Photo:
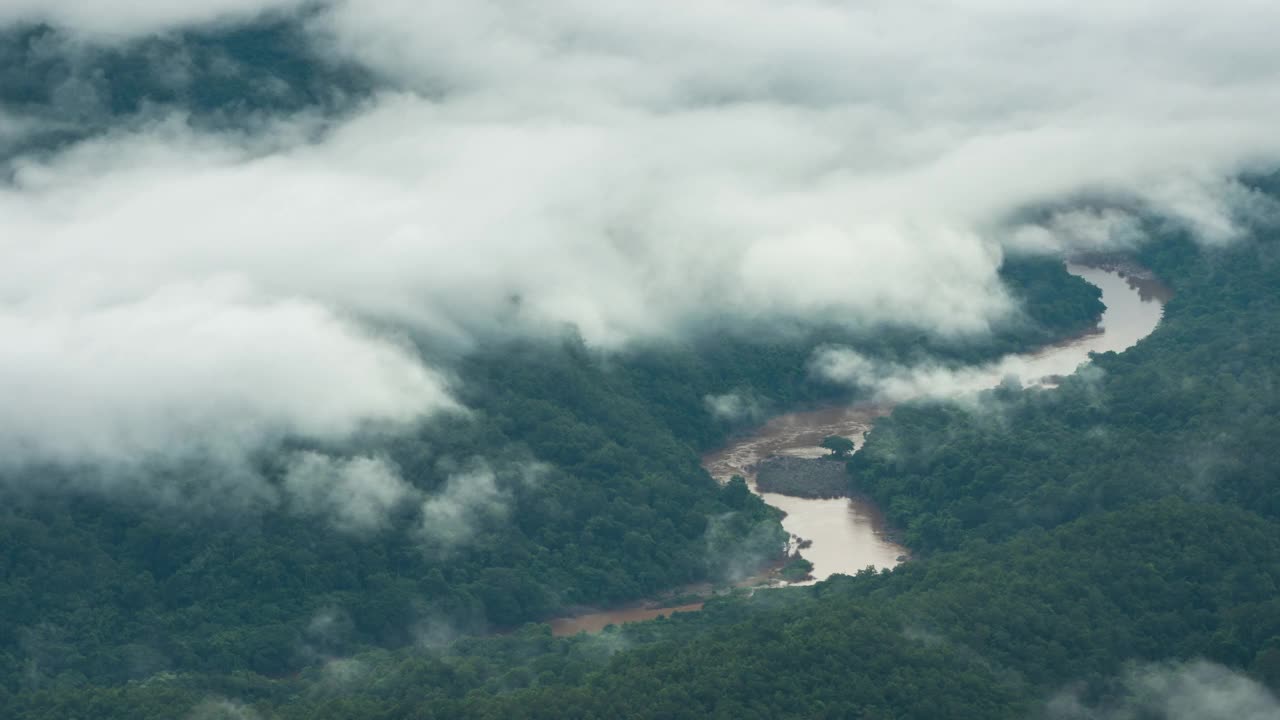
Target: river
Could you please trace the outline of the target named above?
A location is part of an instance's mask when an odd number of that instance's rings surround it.
[[[1012,355],[986,365],[955,371],[904,372],[902,377],[890,378],[880,400],[781,415],[702,458],[703,467],[722,483],[735,475],[742,475],[765,502],[786,512],[782,525],[793,536],[810,542],[800,553],[814,565],[810,583],[824,580],[835,574],[853,574],[867,567],[891,568],[909,556],[908,550],[892,541],[878,511],[873,504],[853,498],[811,499],[757,492],[754,467],[765,458],[778,455],[815,458],[827,453],[817,445],[828,434],[849,437],[860,448],[865,432],[896,403],[932,395],[963,395],[991,388],[1015,376],[1025,385],[1053,386],[1057,377],[1071,374],[1095,352],[1123,351],[1151,333],[1159,323],[1171,292],[1147,272],[1132,267],[1068,265],[1069,271],[1101,289],[1105,309],[1096,331],[1028,354]],[[597,630],[609,624],[648,619],[673,612],[698,610],[700,603],[674,608],[636,608],[601,612],[553,621],[553,632],[558,635]]]
[[[819,457],[827,452],[817,445],[827,435],[849,436],[860,448],[863,436],[877,418],[890,412],[894,403],[917,398],[905,394],[903,388],[923,395],[931,383],[943,394],[958,395],[995,387],[1010,376],[1017,376],[1024,384],[1050,386],[1056,376],[1069,375],[1094,352],[1123,351],[1151,333],[1158,324],[1170,294],[1167,288],[1144,272],[1134,269],[1122,275],[1120,270],[1070,265],[1068,270],[1100,288],[1106,308],[1095,332],[1028,354],[1010,356],[984,366],[946,373],[931,369],[926,379],[891,383],[890,397],[881,401],[786,414],[772,418],[760,428],[703,457],[703,465],[713,477],[725,482],[735,474],[744,476],[755,491],[755,464],[772,455]],[[800,553],[814,565],[812,582],[820,581],[837,573],[852,574],[867,567],[890,568],[909,554],[887,536],[878,510],[870,503],[848,498],[814,500],[761,492],[762,499],[787,513],[782,525],[790,533],[813,543]]]

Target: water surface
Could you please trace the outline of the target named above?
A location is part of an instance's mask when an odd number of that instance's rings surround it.
[[[712,476],[722,481],[741,474],[755,492],[755,465],[769,456],[819,457],[827,452],[817,445],[828,434],[849,437],[861,448],[864,433],[880,418],[891,412],[894,403],[936,394],[961,395],[995,387],[1013,375],[1025,384],[1052,387],[1057,377],[1070,374],[1094,352],[1123,351],[1151,333],[1159,322],[1170,291],[1140,269],[1100,268],[1070,265],[1068,270],[1100,288],[1106,309],[1095,332],[1027,354],[1012,355],[987,365],[954,370],[938,369],[907,369],[898,382],[887,382],[885,397],[878,401],[785,414],[774,417],[755,430],[702,457],[703,465]],[[765,502],[786,512],[782,526],[792,535],[812,542],[800,554],[814,564],[812,583],[838,573],[851,574],[868,567],[891,568],[907,557],[908,551],[892,541],[874,504],[854,498],[810,499],[759,492]],[[571,635],[580,631],[597,632],[608,625],[647,620],[672,613],[700,610],[702,602],[670,608],[636,607],[595,612],[550,622],[555,635]],[[754,577],[742,584],[754,587],[765,580]]]
[[[1123,351],[1151,333],[1159,323],[1170,291],[1144,272],[1069,265],[1069,271],[1100,288],[1106,309],[1095,332],[1027,354],[1012,355],[986,365],[954,370],[938,368],[906,369],[887,379],[880,401],[780,415],[771,419],[758,429],[703,457],[703,467],[721,482],[741,474],[755,492],[755,465],[769,456],[819,457],[827,452],[817,446],[824,436],[839,435],[853,439],[858,447],[876,419],[889,413],[894,403],[930,396],[959,396],[992,388],[1013,377],[1025,384],[1051,387],[1059,376],[1070,375],[1095,352]],[[810,499],[758,492],[767,503],[788,513],[782,525],[792,535],[812,542],[800,554],[814,564],[812,583],[838,573],[851,574],[868,567],[891,568],[907,556],[908,551],[890,539],[877,509],[869,502],[854,498]]]

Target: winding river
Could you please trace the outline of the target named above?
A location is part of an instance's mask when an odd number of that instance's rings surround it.
[[[1071,265],[1068,270],[1100,288],[1106,309],[1096,332],[1025,355],[1012,355],[988,365],[940,376],[936,370],[924,381],[898,383],[905,388],[928,388],[929,380],[944,387],[947,394],[964,394],[994,387],[1012,375],[1029,385],[1052,385],[1054,376],[1068,375],[1089,359],[1089,353],[1125,350],[1152,332],[1160,321],[1170,291],[1147,273]],[[814,565],[813,583],[837,573],[852,574],[867,567],[889,568],[907,556],[907,550],[887,538],[879,513],[872,504],[848,498],[814,500],[762,492],[762,499],[787,513],[782,526],[793,535],[813,543],[800,553]],[[860,446],[865,432],[871,428],[875,420],[892,410],[892,403],[912,399],[899,394],[888,401],[786,414],[771,419],[760,428],[703,457],[703,465],[717,480],[726,481],[735,474],[745,477],[754,490],[754,465],[771,455],[818,457],[827,452],[817,446],[823,436],[838,435],[849,437]]]
[[[827,435],[851,437],[860,448],[864,433],[896,403],[931,395],[963,395],[991,388],[1015,376],[1025,385],[1053,386],[1057,377],[1071,374],[1095,352],[1123,351],[1151,333],[1160,321],[1171,291],[1140,268],[1068,266],[1069,271],[1101,289],[1105,310],[1095,332],[1027,354],[1013,355],[983,366],[956,371],[927,370],[892,379],[880,401],[791,413],[774,417],[759,428],[702,457],[703,467],[722,483],[734,475],[742,475],[765,502],[786,512],[782,525],[793,537],[807,541],[799,552],[814,565],[810,584],[839,573],[853,574],[867,567],[890,568],[907,558],[909,552],[889,538],[878,510],[870,503],[852,498],[808,499],[758,491],[755,484],[755,466],[769,456],[819,457],[827,452],[817,445]],[[676,611],[698,610],[700,603],[674,608],[634,608],[602,612],[553,621],[552,628],[559,635],[651,618]]]

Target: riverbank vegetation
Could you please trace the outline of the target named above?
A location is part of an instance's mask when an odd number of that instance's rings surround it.
[[[1030,528],[1048,529],[1082,516],[1170,496],[1198,501],[1235,503],[1272,520],[1280,517],[1280,487],[1274,482],[1277,457],[1273,450],[1280,399],[1275,384],[1280,345],[1280,297],[1273,291],[1280,283],[1276,241],[1266,236],[1238,248],[1197,252],[1187,239],[1153,245],[1141,260],[1175,285],[1177,292],[1158,331],[1126,352],[1097,354],[1088,370],[1066,379],[1058,390],[992,391],[978,411],[953,405],[924,403],[902,406],[868,433],[867,446],[850,461],[856,489],[877,501],[892,524],[906,529],[906,543],[918,552],[953,550],[974,539],[996,542]]]
[[[547,626],[531,626],[511,636],[459,640],[451,645],[397,653],[373,652],[319,664],[298,677],[163,675],[113,688],[47,689],[14,699],[25,718],[106,717],[167,718],[173,710],[233,698],[266,718],[443,718],[664,717],[787,718],[836,717],[940,718],[1023,718],[1039,714],[1048,699],[1066,692],[1083,702],[1102,704],[1123,695],[1125,669],[1151,662],[1203,658],[1251,672],[1262,682],[1280,683],[1280,613],[1275,594],[1280,537],[1274,524],[1244,509],[1170,499],[1091,517],[995,545],[983,543],[883,572],[835,579],[814,588],[759,592],[751,599],[712,600],[704,611],[573,638],[551,638]]]

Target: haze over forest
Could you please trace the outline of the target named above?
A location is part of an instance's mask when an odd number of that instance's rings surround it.
[[[842,717],[1265,718],[1280,713],[1280,493],[1276,430],[1280,211],[1280,57],[1276,3],[741,0],[736,2],[300,0],[8,0],[0,5],[0,567],[0,714],[18,717]],[[846,464],[848,495],[871,502],[909,561],[807,586],[756,591],[749,579],[769,570],[804,576],[779,514],[741,479],[717,482],[699,460],[784,412],[850,404],[883,414]],[[1035,353],[1096,331],[1107,301],[1066,260],[1168,284],[1172,298],[1151,335],[1038,388],[987,379],[1033,372]],[[572,638],[552,638],[548,620],[619,607],[673,605],[707,601],[702,613]],[[984,607],[975,578],[990,573],[993,596]]]

